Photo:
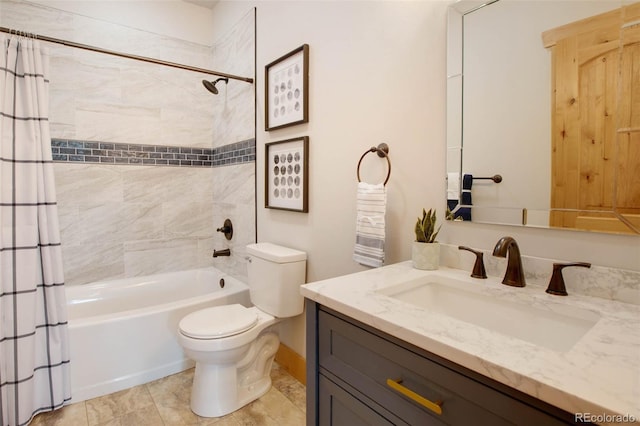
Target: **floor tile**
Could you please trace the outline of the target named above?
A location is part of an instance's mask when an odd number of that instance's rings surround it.
[[[197,425],[199,417],[190,410],[190,392],[193,379],[193,368],[184,372],[170,376],[148,384],[147,387],[152,398],[165,426],[182,426]]]
[[[262,397],[254,402],[255,408],[260,407],[260,411],[264,413],[270,419],[280,426],[299,426],[305,424],[305,413],[294,405],[294,403],[276,389],[274,387]]]
[[[68,425],[79,426],[88,426],[86,407],[84,402],[69,405],[54,411],[39,414],[34,418],[30,424],[32,426],[64,426]]]
[[[102,425],[114,419],[117,419],[123,416],[149,407],[154,405],[153,401],[145,384],[86,401],[87,411],[89,426]]]
[[[157,426],[165,424],[162,419],[157,409],[153,404],[151,406],[130,412],[120,417],[120,426]]]
[[[271,374],[273,387],[276,389],[293,402],[295,406],[304,412],[306,412],[306,387],[292,376],[283,368],[277,364],[275,362]]]
[[[275,362],[271,374],[273,386],[264,396],[235,412],[220,418],[205,418],[195,415],[190,409],[190,395],[193,378],[194,369],[189,370],[160,379],[150,383],[82,402],[69,405],[56,411],[38,414],[29,426],[211,426],[303,426],[305,422],[305,387]]]

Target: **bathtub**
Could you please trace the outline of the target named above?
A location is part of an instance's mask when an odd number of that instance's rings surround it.
[[[65,287],[68,308],[72,394],[72,402],[77,402],[114,392],[161,378],[193,367],[193,362],[186,358],[176,338],[177,326],[181,318],[193,311],[207,307],[235,303],[251,306],[248,288],[246,284],[213,268],[206,268]]]

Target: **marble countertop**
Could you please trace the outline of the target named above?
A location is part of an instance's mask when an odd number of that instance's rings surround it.
[[[442,267],[437,271],[415,270],[408,261],[392,265],[303,285],[301,291],[303,296],[412,344],[537,398],[572,413],[590,413],[592,421],[602,424],[620,424],[617,414],[640,423],[640,306],[600,298],[577,295],[555,296],[545,293],[543,288],[532,286],[517,288],[502,285],[499,278],[477,279],[469,278],[469,272]],[[499,300],[507,300],[561,313],[564,306],[568,310],[578,308],[597,313],[600,317],[596,324],[569,349],[563,352],[550,349],[385,296],[377,292],[384,288],[425,277],[431,274],[439,274],[465,281],[474,289]]]

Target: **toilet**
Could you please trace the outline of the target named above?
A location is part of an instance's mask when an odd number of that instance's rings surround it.
[[[206,308],[187,315],[179,323],[178,339],[186,355],[196,363],[191,399],[191,410],[200,417],[219,417],[235,411],[265,394],[271,387],[270,369],[280,342],[274,326],[282,319],[302,314],[304,302],[299,287],[304,284],[306,272],[306,253],[269,243],[258,243],[247,245],[248,281],[251,301],[254,306],[249,308],[236,304]]]

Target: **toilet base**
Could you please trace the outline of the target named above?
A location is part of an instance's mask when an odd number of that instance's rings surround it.
[[[200,417],[220,417],[233,412],[264,395],[271,387],[270,371],[280,340],[275,332],[267,332],[262,334],[250,344],[246,353],[237,363],[217,364],[209,364],[202,362],[197,362],[195,371],[191,397],[191,410]]]

